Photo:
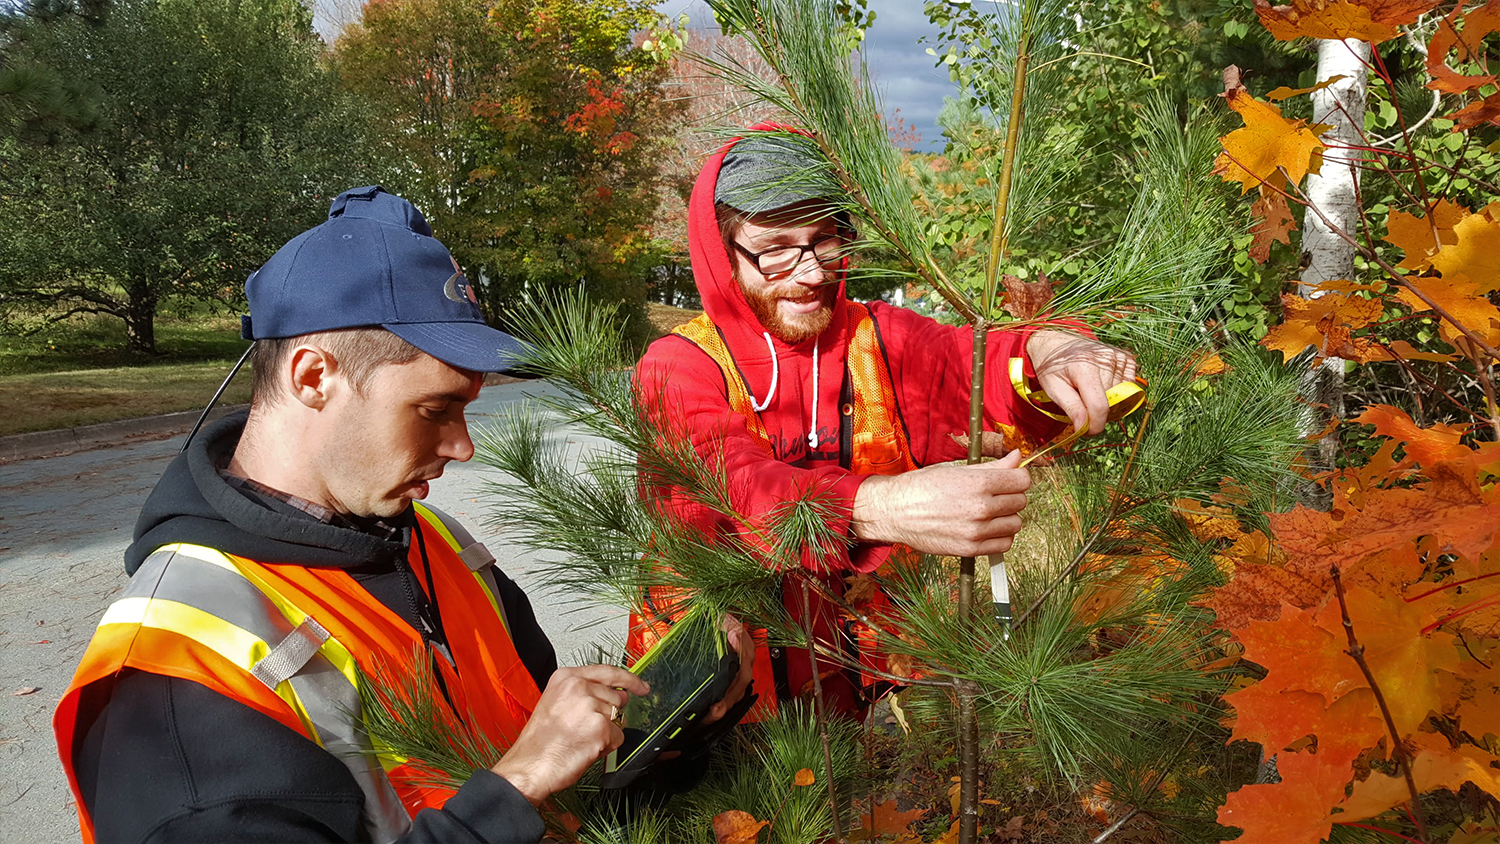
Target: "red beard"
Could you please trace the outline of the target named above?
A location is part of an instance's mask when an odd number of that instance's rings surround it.
[[[827,284],[813,289],[814,294],[820,298],[822,305],[818,310],[808,313],[784,316],[777,305],[782,298],[800,298],[807,294],[807,288],[801,285],[790,285],[786,286],[762,284],[752,289],[742,285],[742,289],[753,314],[764,328],[775,337],[789,344],[795,345],[818,336],[826,330],[832,320],[834,299],[837,294],[837,284]]]

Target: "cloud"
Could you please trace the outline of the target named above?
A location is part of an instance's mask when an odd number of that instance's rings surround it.
[[[956,92],[945,69],[934,68],[934,59],[923,51],[930,44],[917,42],[923,36],[935,37],[939,30],[927,20],[918,0],[869,0],[869,8],[876,13],[876,21],[866,34],[866,59],[869,70],[888,112],[899,110],[900,117],[919,132],[922,138],[921,149],[935,150],[942,148],[942,138],[936,122],[944,97]],[[694,26],[712,26],[712,16],[701,0],[664,0],[656,5],[658,10],[672,16],[687,12]]]

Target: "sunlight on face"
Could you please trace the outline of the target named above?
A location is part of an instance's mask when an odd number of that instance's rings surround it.
[[[800,261],[787,272],[767,274],[739,249],[730,249],[734,271],[754,315],[766,330],[784,342],[796,344],[816,337],[826,330],[832,319],[835,298],[838,294],[838,269],[821,265],[810,250],[804,252]],[[810,246],[838,233],[837,222],[830,217],[808,222],[807,218],[818,206],[802,203],[786,209],[749,216],[734,240],[746,251],[759,253],[781,246]]]
[[[334,414],[328,420],[340,434],[318,458],[330,494],[339,511],[361,516],[389,517],[402,513],[413,501],[427,496],[430,482],[440,476],[449,460],[466,461],[475,453],[466,427],[465,408],[478,395],[483,376],[451,366],[423,353],[409,363],[381,366],[362,392],[346,390],[327,409]]]

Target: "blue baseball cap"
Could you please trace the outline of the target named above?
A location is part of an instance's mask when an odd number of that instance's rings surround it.
[[[343,191],[331,204],[328,220],[292,239],[245,282],[250,315],[242,318],[242,336],[249,340],[292,337],[317,332],[356,327],[384,327],[422,351],[453,366],[476,372],[503,372],[514,366],[522,345],[516,338],[486,325],[475,292],[449,251],[436,239],[423,215],[410,203],[377,185]]]

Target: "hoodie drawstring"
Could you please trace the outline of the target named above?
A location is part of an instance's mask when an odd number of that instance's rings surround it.
[[[815,450],[818,445],[818,420],[819,390],[819,352],[818,341],[815,340],[813,355],[812,401],[811,424],[808,436],[808,450]]]
[[[767,332],[763,332],[763,336],[767,343],[768,349],[772,359],[773,367],[772,381],[765,400],[757,403],[752,392],[750,396],[753,410],[758,413],[763,411],[768,407],[774,396],[779,382],[779,361],[771,335]]]
[[[819,443],[818,432],[819,376],[819,341],[815,341],[813,352],[812,402],[811,421],[811,429],[807,438],[809,450],[815,450]],[[779,382],[779,357],[770,333],[764,331],[763,336],[766,341],[773,365],[772,382],[765,399],[761,401],[755,400],[753,393],[750,394],[752,409],[757,413],[763,412],[770,404],[775,395]]]

